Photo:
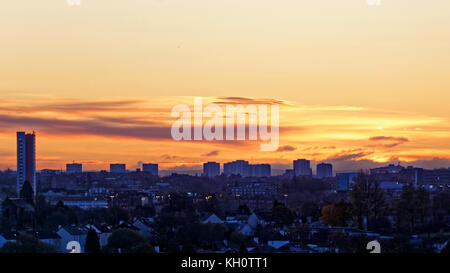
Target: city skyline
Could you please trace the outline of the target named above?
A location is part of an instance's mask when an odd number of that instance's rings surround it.
[[[114,2],[100,0],[83,2],[78,6],[70,6],[64,1],[34,1],[23,8],[23,1],[8,1],[0,13],[1,34],[4,38],[0,48],[0,169],[15,168],[15,131],[34,130],[39,134],[37,169],[59,169],[71,161],[83,162],[91,170],[107,169],[111,161],[123,162],[130,166],[138,166],[138,162],[159,162],[161,169],[199,169],[205,161],[227,162],[239,159],[248,160],[251,164],[265,163],[284,166],[298,158],[306,158],[316,162],[329,161],[340,171],[365,169],[399,161],[420,167],[437,168],[450,166],[450,62],[448,30],[450,26],[450,1],[437,0],[431,5],[425,1],[385,1],[379,6],[368,6],[365,0],[345,1],[326,0],[320,1],[218,1],[203,0],[187,3],[181,0]],[[278,104],[280,108],[280,143],[277,152],[260,152],[258,142],[238,141],[214,142],[175,142],[170,138],[171,110],[174,105],[183,104],[191,105],[194,96],[205,98],[204,103],[225,104]]]
[[[264,163],[262,164],[252,164],[245,160],[235,160],[223,163],[212,161],[204,162],[201,174],[202,176],[211,177],[217,176],[223,174],[227,176],[234,175],[239,175],[243,177],[267,177],[283,175],[288,177],[293,176],[303,176],[316,177],[321,179],[334,177],[334,174],[343,173],[343,170],[333,171],[333,164],[324,162],[315,164],[316,172],[312,171],[311,160],[304,159],[296,159],[292,161],[292,168],[285,166],[284,169],[275,169],[272,173],[272,165]],[[17,192],[18,194],[25,180],[31,181],[34,188],[35,187],[36,165],[36,134],[34,130],[32,133],[16,132],[17,138]],[[132,167],[131,171],[146,172],[155,176],[159,176],[159,164],[138,162],[136,168]],[[74,161],[71,163],[66,163],[66,172],[70,174],[75,173],[79,173],[92,170],[87,170],[85,165]],[[118,174],[130,172],[126,163],[121,163],[117,162],[109,163],[109,172]],[[398,161],[397,166],[391,164],[387,167],[381,167],[369,166],[371,171],[379,169],[392,168],[400,170],[404,168]],[[192,169],[179,171],[173,170],[173,173],[193,173],[201,170]],[[417,166],[409,165],[408,169],[413,168],[417,168]],[[163,173],[172,170],[170,169],[162,170]],[[366,171],[362,168],[357,171]],[[446,169],[444,167],[436,169]]]
[[[369,160],[359,160],[357,157],[355,161],[352,156],[345,156],[336,158],[327,158],[320,160],[312,159],[308,159],[308,162],[311,162],[311,167],[316,167],[321,164],[329,162],[338,166],[334,173],[339,172],[366,170],[394,163],[398,164],[402,163],[405,166],[412,166],[430,169],[448,168],[450,165],[450,160],[435,158],[428,160],[404,161],[394,158],[388,161],[382,161],[378,162]],[[127,166],[131,170],[144,167],[146,165],[153,165],[141,160],[134,162],[115,160],[113,154],[110,160],[104,161],[99,169],[97,164],[91,161],[79,160],[72,160],[72,163],[66,162],[59,166],[50,168],[46,167],[36,168],[36,170],[49,169],[61,169],[65,166],[73,164],[83,164],[83,171],[98,171],[107,169],[111,165],[120,164],[116,162],[121,162]],[[199,162],[188,165],[181,164],[181,165],[174,164],[174,167],[167,167],[166,163],[153,160],[148,161],[156,162],[156,165],[163,166],[162,171],[170,171],[183,173],[187,173],[195,171],[201,171],[202,165],[207,162],[213,161],[223,165],[223,164],[241,160],[249,160],[244,158],[232,158],[228,160],[217,160],[218,152],[214,151],[209,155],[203,155]],[[284,161],[284,163],[273,161],[250,160],[250,163],[258,165],[265,164],[271,165],[277,174],[289,168],[289,162]],[[7,169],[17,170],[18,169],[8,165]],[[39,158],[43,158],[37,154],[38,161],[37,166],[39,163]],[[292,161],[296,161],[295,153]],[[19,155],[15,155],[16,162]],[[396,146],[399,144],[395,144],[391,146]],[[317,150],[317,147],[312,149]],[[92,165],[97,166],[92,168]],[[281,149],[286,146],[282,146]]]

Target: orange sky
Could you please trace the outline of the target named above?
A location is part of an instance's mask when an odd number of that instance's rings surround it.
[[[81,6],[70,7],[65,0],[16,0],[3,3],[0,14],[0,168],[15,167],[15,131],[36,129],[38,137],[38,168],[63,168],[66,162],[84,161],[87,169],[104,169],[111,162],[126,162],[131,169],[139,161],[161,163],[162,168],[184,165],[193,166],[212,160],[223,162],[239,158],[257,162],[288,164],[295,158],[332,161],[373,162],[432,160],[429,166],[446,167],[450,165],[450,26],[450,0],[382,0],[381,6],[368,6],[365,0],[338,1],[334,0],[147,0],[81,0]],[[181,143],[172,141],[166,133],[171,124],[170,110],[176,103],[192,104],[193,96],[202,96],[208,102],[243,102],[242,98],[280,100],[280,152],[261,152],[255,143]]]

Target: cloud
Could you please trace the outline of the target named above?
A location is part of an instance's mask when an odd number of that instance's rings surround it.
[[[357,153],[353,153],[340,155],[336,155],[328,158],[328,160],[334,161],[335,162],[342,161],[355,160],[360,159],[368,155],[373,154],[370,152],[361,152]]]
[[[277,152],[282,152],[295,151],[297,148],[290,145],[283,145],[285,146],[280,146],[277,150]]]
[[[218,104],[272,104],[287,105],[288,103],[284,101],[280,100],[272,99],[257,99],[245,97],[218,97],[217,99],[221,101],[216,101],[213,103]]]
[[[62,120],[50,118],[29,117],[19,116],[0,115],[0,125],[12,128],[29,128],[45,134],[58,135],[90,135],[108,137],[121,137],[136,138],[145,140],[154,139],[171,139],[170,126],[156,125],[143,126],[129,125],[124,121],[122,125],[113,125],[97,120]]]
[[[47,112],[66,113],[95,112],[112,112],[135,111],[142,109],[137,107],[138,104],[146,102],[142,100],[89,100],[63,99],[53,99],[49,104],[48,100],[43,101],[38,99],[31,101],[26,101],[18,99],[5,99],[2,103],[3,107],[2,108],[3,111],[9,111],[21,113]]]
[[[204,156],[209,157],[214,156],[218,156],[220,152],[221,151],[215,150],[213,151],[212,151],[208,153],[201,155]]]
[[[409,142],[409,139],[404,137],[400,137],[384,136],[375,136],[377,137],[373,137],[369,138],[370,141],[385,142],[392,142],[382,145],[382,146],[386,148],[392,148],[407,142]]]
[[[160,156],[161,159],[166,160],[177,160],[182,158],[176,155],[175,155],[164,154]]]
[[[382,140],[393,141],[403,142],[407,142],[409,141],[408,138],[402,137],[396,137],[388,136],[390,137],[382,136],[375,136],[377,137],[373,137],[369,138],[369,140],[374,141],[378,141]]]

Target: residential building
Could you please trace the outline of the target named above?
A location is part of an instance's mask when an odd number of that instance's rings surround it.
[[[34,132],[28,134],[24,132],[17,132],[17,183],[16,188],[17,192],[17,196],[20,196],[20,191],[25,181],[29,181],[34,190],[34,194],[36,194],[36,155],[35,148],[36,150],[35,136]]]
[[[296,176],[312,176],[312,170],[310,166],[310,161],[305,159],[298,159],[294,161],[293,162],[294,175]]]
[[[227,163],[224,164],[224,168],[223,173],[228,176],[231,175],[239,175],[242,177],[246,177],[250,176],[250,167],[248,161],[240,160],[239,160]]]
[[[220,163],[214,162],[208,162],[203,164],[203,176],[210,177],[215,177],[220,175]]]
[[[271,168],[270,164],[254,164],[250,165],[250,176],[253,177],[270,177],[271,175]]]
[[[145,163],[147,164],[143,164],[142,167],[143,172],[146,172],[154,176],[158,176],[159,175],[158,170],[158,164]]]
[[[110,172],[113,173],[126,173],[126,164],[110,164]]]
[[[337,184],[337,191],[349,191],[351,188],[354,182],[354,178],[355,180],[357,178],[359,174],[354,172],[351,172],[347,173],[338,173],[337,176],[338,181]]]
[[[69,253],[71,249],[67,249],[68,244],[73,241],[78,242],[80,245],[80,250],[83,254],[88,230],[84,227],[80,227],[73,225],[72,226],[62,227],[56,232],[60,237],[60,242],[59,251],[65,253]]]
[[[223,224],[224,222],[223,220],[219,218],[216,214],[213,213],[206,215],[200,219],[201,223],[205,224],[206,223],[212,223]]]
[[[319,179],[325,178],[329,178],[333,177],[333,168],[332,164],[322,163],[317,165],[317,170],[316,174],[317,178],[321,178]]]
[[[71,174],[78,173],[82,173],[82,164],[76,163],[70,163],[66,164],[66,173]]]

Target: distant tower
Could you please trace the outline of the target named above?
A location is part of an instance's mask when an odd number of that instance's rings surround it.
[[[154,176],[158,176],[158,164],[155,164],[147,163],[142,165],[143,172],[146,172]]]
[[[17,132],[17,191],[17,195],[20,196],[20,191],[25,181],[29,181],[33,188],[34,194],[36,194],[36,175],[35,142],[35,133],[26,134],[25,132]]]
[[[322,163],[316,166],[317,169],[316,174],[317,178],[329,178],[333,177],[333,168],[332,164]]]
[[[66,173],[70,174],[81,173],[82,173],[82,165],[81,163],[77,163],[73,162],[74,163],[70,163],[66,164]]]
[[[110,164],[110,173],[126,173],[126,164]]]
[[[293,163],[294,175],[297,176],[312,176],[312,171],[310,167],[310,161],[305,159],[297,159],[299,160],[294,160]]]
[[[220,174],[220,163],[214,162],[208,162],[203,164],[203,176],[209,177],[213,177],[221,175]]]

